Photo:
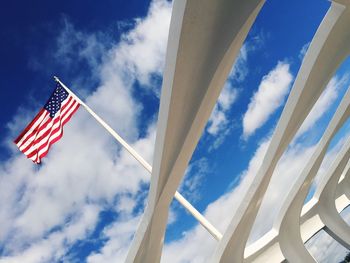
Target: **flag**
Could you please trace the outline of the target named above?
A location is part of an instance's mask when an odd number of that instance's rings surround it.
[[[76,99],[63,87],[58,82],[54,91],[48,101],[31,122],[22,132],[14,142],[21,152],[22,152],[35,163],[39,164],[44,156],[48,153],[50,146],[59,140],[63,134],[63,127],[70,119],[72,115],[76,112],[80,105]]]

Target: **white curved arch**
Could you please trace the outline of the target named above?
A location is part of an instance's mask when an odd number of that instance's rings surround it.
[[[276,165],[291,140],[324,89],[329,80],[343,60],[347,57],[349,49],[349,31],[347,31],[348,21],[348,9],[343,5],[333,2],[330,9],[323,20],[313,39],[307,52],[287,102],[274,133],[270,144],[261,166],[256,176],[236,214],[224,234],[223,238],[219,244],[213,257],[211,262],[242,262],[244,257],[244,249],[259,208]],[[297,250],[301,250],[305,247],[301,244]],[[294,260],[288,254],[288,260]],[[285,244],[284,247],[289,247],[293,245]],[[323,161],[321,157],[317,162]]]
[[[285,260],[285,258],[280,248],[278,232],[274,229],[272,229],[268,232],[264,236],[247,247],[245,251],[245,258],[244,262],[253,262],[257,263],[274,262],[281,262]],[[318,204],[316,199],[312,199],[304,205],[300,219],[300,226],[302,239],[304,243],[311,239],[315,235],[321,230],[325,227],[320,218],[318,214]],[[345,181],[341,180],[338,185],[336,194],[336,198],[335,202],[338,213],[342,212],[346,208],[350,205],[350,201],[340,190],[344,188]]]
[[[344,145],[341,151],[338,155],[336,159],[330,168],[328,172],[321,182],[314,196],[314,198],[318,200],[318,213],[322,221],[326,226],[325,231],[329,234],[346,248],[350,249],[350,229],[349,225],[345,222],[338,212],[335,205],[335,197],[339,179],[350,157],[350,139],[344,144]]]
[[[262,237],[247,247],[245,251],[245,258],[244,262],[281,262],[285,260],[285,258],[281,250],[279,243],[279,234],[276,229],[272,229]],[[318,200],[314,197],[306,203],[303,207],[300,219],[300,230],[303,243],[307,242],[311,238],[321,230],[325,228],[325,226],[320,218],[318,214]],[[335,191],[335,206],[338,213],[342,212],[347,207],[350,205],[350,199],[344,194],[344,190],[349,187],[348,180],[350,172],[350,161],[345,169],[346,173],[340,179]],[[323,181],[327,181],[324,178]]]
[[[147,207],[133,240],[132,244],[127,256],[126,262],[156,263],[160,261],[165,229],[168,217],[169,206],[185,172],[189,161],[230,71],[233,63],[251,26],[263,4],[264,0],[233,1],[229,0],[178,0],[173,2],[173,7],[167,51],[159,113],[152,175]]]
[[[304,202],[314,178],[317,173],[326,153],[329,144],[334,135],[348,118],[350,106],[350,88],[345,95],[324,134],[318,144],[312,156],[305,167],[290,191],[287,195],[288,196],[281,209],[274,227],[279,233],[279,241],[281,249],[286,259],[292,262],[295,260],[295,262],[315,262],[311,255],[305,247],[301,237],[299,222],[300,220],[300,216]],[[343,168],[341,171],[345,168],[346,161]],[[333,198],[331,202],[335,202]]]
[[[350,199],[350,164],[349,162],[349,166],[345,173],[343,178],[340,179],[343,181],[345,182],[337,187],[337,191],[339,191],[343,193]]]

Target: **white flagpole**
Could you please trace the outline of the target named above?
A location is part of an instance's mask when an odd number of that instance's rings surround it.
[[[151,175],[152,171],[152,166],[149,164],[121,137],[102,119],[94,112],[78,97],[66,86],[55,76],[54,77],[55,81],[59,83],[63,87],[88,111],[116,140],[145,168]],[[222,239],[222,235],[205,217],[184,198],[180,193],[176,191],[174,196],[177,201],[195,218],[196,218],[201,225],[217,240],[219,241]]]

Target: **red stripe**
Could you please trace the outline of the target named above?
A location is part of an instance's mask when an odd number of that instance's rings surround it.
[[[62,128],[62,132],[58,137],[51,141],[46,151],[41,154],[39,154],[41,155],[37,157],[37,163],[40,163],[42,158],[46,156],[49,150],[53,144],[62,138],[63,134],[63,130]]]
[[[62,126],[63,126],[70,120],[73,115],[79,108],[80,104],[78,103],[76,106],[76,107],[67,118],[63,121]]]
[[[63,134],[63,128],[66,123],[70,120],[73,115],[78,109],[80,105],[79,103],[78,103],[75,108],[71,113],[62,123],[61,129],[62,131],[60,135],[50,142],[46,151],[42,153],[38,156],[37,160],[40,164],[40,159],[41,159],[45,156],[46,156],[48,152],[52,145],[60,139],[62,138]],[[40,151],[41,150],[37,151],[40,152]]]
[[[74,104],[73,104],[65,114],[61,116],[60,121],[60,125],[56,128],[53,130],[48,139],[46,143],[42,145],[38,148],[38,153],[43,149],[48,146],[51,142],[48,140],[54,135],[62,130],[65,123],[70,119],[72,115],[76,110],[75,108],[70,115],[67,115],[69,111],[73,108]],[[62,122],[62,119],[66,117],[66,114],[68,117],[64,120]],[[77,105],[79,105],[78,103]]]
[[[20,147],[24,144],[31,138],[36,135],[42,130],[46,128],[49,123],[51,123],[52,119],[51,116],[46,122],[39,127],[37,128],[41,128],[35,134],[34,131],[23,141],[19,147]],[[72,97],[69,97],[69,100],[64,104],[60,110],[63,111],[65,109],[72,99]],[[28,148],[28,146],[32,146],[35,140],[34,140],[25,148],[27,149],[21,151],[25,152]],[[47,110],[43,109],[44,110],[46,111]],[[37,130],[36,128],[35,132]]]
[[[72,99],[72,97],[70,97],[66,104],[62,106],[62,108],[60,110],[61,112],[65,109]],[[49,120],[42,126],[40,130],[42,130],[46,128],[49,123],[51,123],[52,117],[51,120]],[[73,103],[74,105],[74,102]]]
[[[28,151],[33,145],[37,144],[42,140],[48,136],[52,131],[52,129],[57,122],[59,122],[62,117],[62,115],[61,114],[58,118],[52,119],[51,119],[50,123],[52,123],[52,126],[48,129],[41,135],[37,138],[34,139],[27,147],[22,150],[24,152]],[[40,131],[42,130],[41,128]]]
[[[54,122],[54,123],[50,129],[45,132],[46,137],[40,138],[40,140],[36,140],[35,145],[39,143],[44,139],[46,139],[46,142],[38,148],[34,148],[31,152],[25,154],[30,158],[32,157],[36,154],[43,148],[43,146],[47,145],[50,138],[52,136],[60,129],[62,124],[60,123],[62,118],[65,116],[61,115],[55,119]],[[53,129],[52,129],[56,123],[60,122],[59,123],[61,124],[57,127]],[[29,150],[30,150],[30,148],[23,151],[24,153]]]
[[[36,136],[41,131],[41,127],[48,121],[51,121],[51,117],[49,116],[49,112],[45,110],[46,111],[45,115],[43,119],[32,131],[27,134],[26,135],[25,139],[21,142],[18,142],[17,146],[20,148],[21,147],[25,144],[32,138]],[[46,120],[47,116],[49,118]]]
[[[49,118],[49,119],[45,124],[45,125],[41,127],[37,134],[41,131],[45,129],[47,126],[47,125],[52,123],[52,126],[43,133],[40,137],[36,138],[34,138],[34,140],[23,149],[21,151],[24,153],[28,151],[32,146],[38,143],[49,134],[50,134],[51,131],[53,126],[58,122],[61,117],[62,119],[64,115],[60,115],[60,118],[53,118],[55,119]],[[65,112],[68,112],[71,108],[73,104],[74,106],[75,101],[70,105],[70,108]],[[66,107],[62,107],[62,112]],[[68,103],[64,105],[64,106],[68,105]]]
[[[31,128],[40,117],[46,110],[43,108],[42,108],[32,121],[30,123],[21,133],[14,141],[15,145],[16,144],[22,139],[22,137],[26,135],[26,134]]]
[[[26,154],[28,158],[30,158],[39,153],[40,151],[41,150],[49,145],[48,149],[52,143],[50,142],[49,141],[50,138],[62,129],[63,129],[63,125],[67,122],[65,119],[64,123],[61,123],[61,121],[69,112],[73,107],[74,105],[74,103],[73,103],[66,112],[54,120],[54,124],[52,126],[49,130],[45,132],[45,137],[42,136],[36,140],[35,144],[39,143],[42,139],[48,137],[47,141],[42,145],[38,148],[27,154]],[[57,122],[60,122],[60,125],[56,128],[53,131],[52,128]],[[67,119],[71,119],[70,118],[72,114],[70,114],[68,118],[67,116]],[[73,113],[78,109],[74,109],[72,113]],[[55,140],[56,139],[52,140],[55,141]]]

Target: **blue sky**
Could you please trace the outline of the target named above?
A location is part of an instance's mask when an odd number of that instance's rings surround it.
[[[13,1],[3,5],[0,18],[1,49],[0,84],[2,91],[1,102],[0,131],[2,135],[0,147],[0,226],[0,262],[112,262],[122,262],[142,213],[147,197],[149,175],[81,108],[66,126],[64,138],[53,147],[41,166],[36,166],[19,153],[12,141],[44,104],[55,84],[52,77],[56,75],[82,98],[147,160],[152,163],[158,108],[172,2],[164,0],[142,1],[106,1],[99,3],[92,1],[62,1],[58,3],[38,0],[30,3]],[[319,24],[330,6],[330,2],[322,0],[297,1],[271,0],[265,3],[244,44],[194,154],[179,191],[213,222],[223,232],[242,197],[245,190],[254,177],[308,46]],[[305,164],[349,84],[349,63],[347,59],[336,73],[278,165],[250,238],[252,242],[271,228],[284,196]],[[178,203],[172,202],[162,262],[203,262],[215,246],[215,242]],[[308,246],[314,256],[323,262],[332,262],[343,257],[345,249],[322,233]],[[347,133],[350,123],[346,123],[332,143],[317,180],[331,163]],[[333,251],[326,255],[320,253],[326,249]]]

